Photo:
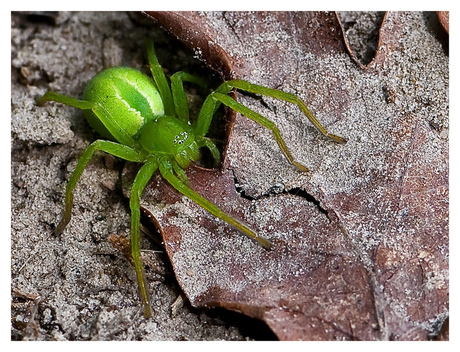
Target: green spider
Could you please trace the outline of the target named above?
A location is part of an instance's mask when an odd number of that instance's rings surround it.
[[[205,80],[184,72],[178,72],[172,75],[169,84],[154,52],[153,41],[148,41],[147,46],[148,59],[153,80],[137,70],[126,67],[116,67],[107,69],[97,75],[88,83],[82,100],[49,91],[37,101],[39,107],[48,101],[54,101],[84,110],[85,115],[91,127],[106,139],[96,140],[84,151],[67,184],[63,217],[55,230],[60,235],[70,220],[73,201],[73,192],[87,164],[95,151],[102,151],[125,160],[143,164],[133,182],[130,197],[131,223],[131,253],[137,275],[145,318],[149,317],[151,313],[140,253],[140,197],[144,188],[157,169],[163,177],[178,191],[192,200],[215,216],[225,221],[259,243],[265,248],[270,249],[272,244],[244,224],[225,213],[218,207],[191,189],[184,171],[190,163],[198,161],[200,148],[208,148],[216,161],[220,161],[220,154],[214,143],[206,136],[212,119],[219,106],[223,104],[271,130],[279,146],[289,162],[302,171],[307,171],[306,167],[294,160],[280,134],[279,130],[273,122],[235,101],[228,94],[234,89],[271,97],[296,104],[321,133],[339,143],[344,143],[345,139],[327,132],[299,98],[293,94],[257,85],[241,80],[232,80],[225,82],[209,95],[204,102],[197,119],[191,124],[183,82],[189,82],[205,87]]]

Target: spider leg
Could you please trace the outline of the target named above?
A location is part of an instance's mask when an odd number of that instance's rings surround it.
[[[135,150],[131,148],[118,143],[102,140],[97,140],[88,146],[81,156],[66,186],[65,209],[61,220],[55,230],[55,234],[60,234],[64,229],[70,220],[71,216],[71,211],[73,203],[73,192],[87,164],[92,157],[95,151],[99,150],[115,156],[129,161],[140,162],[144,159],[142,155]]]
[[[230,86],[230,87],[256,94],[268,96],[277,99],[292,103],[297,105],[300,109],[307,117],[317,129],[320,132],[327,137],[337,142],[341,143],[345,143],[346,139],[336,135],[329,133],[326,129],[316,118],[307,107],[303,101],[297,96],[283,91],[278,90],[253,84],[243,80],[233,80],[223,83]]]
[[[202,87],[206,87],[206,81],[199,77],[189,74],[185,72],[180,71],[175,73],[171,76],[171,89],[174,102],[175,109],[177,117],[184,122],[189,122],[189,113],[188,104],[183,86],[183,81],[188,82],[196,84]]]
[[[214,98],[232,109],[244,115],[245,116],[271,130],[280,148],[290,163],[292,164],[302,171],[307,172],[308,170],[305,166],[298,162],[294,160],[294,159],[281,135],[279,130],[275,124],[275,123],[250,109],[241,104],[237,102],[229,96],[216,92],[212,92]]]
[[[68,96],[50,91],[47,91],[42,97],[37,99],[37,104],[40,106],[44,105],[47,101],[53,101],[77,108],[85,111],[90,110],[97,116],[98,122],[102,123],[112,136],[121,143],[127,146],[134,147],[137,143],[123,129],[119,127],[115,120],[104,112],[101,105],[97,103],[89,101],[76,99]]]
[[[174,112],[175,110],[170,87],[167,80],[162,68],[159,63],[156,55],[154,49],[154,45],[153,40],[148,39],[147,42],[147,50],[148,60],[153,77],[162,99],[164,106],[165,111],[165,115],[174,116]]]
[[[221,103],[240,113],[271,130],[279,146],[289,161],[298,168],[303,171],[307,171],[306,167],[294,160],[285,143],[276,125],[268,119],[237,102],[227,95],[233,88],[257,94],[266,96],[296,104],[300,109],[320,132],[327,137],[339,143],[345,143],[346,139],[328,132],[310,111],[302,100],[295,95],[278,90],[252,84],[246,81],[240,80],[231,80],[224,83],[208,96],[203,105],[198,118],[194,126],[195,132],[197,136],[204,136],[208,132],[210,124],[215,112]]]
[[[201,87],[205,88],[207,86],[207,82],[203,79],[199,77],[192,75],[182,71],[179,71],[171,76],[171,89],[174,101],[176,112],[176,116],[181,120],[185,122],[189,122],[189,113],[188,104],[183,86],[183,82],[188,82],[196,84]],[[215,145],[209,138],[204,137],[200,138],[199,136],[197,143],[199,147],[206,147],[210,150],[213,157],[216,165],[220,162],[220,153]]]
[[[209,95],[205,100],[200,111],[199,115],[197,119],[193,124],[194,131],[196,136],[200,137],[204,137],[208,132],[212,119],[217,110],[221,104],[220,100],[215,99],[214,94],[217,92],[221,93],[225,95],[229,93],[233,88],[224,82],[218,89]]]
[[[270,249],[272,245],[270,241],[262,237],[261,237],[248,227],[222,211],[221,209],[191,189],[178,178],[174,174],[170,161],[162,161],[159,165],[159,169],[162,176],[178,191],[190,199],[215,216],[223,220],[241,231],[249,237],[257,241],[265,248]]]
[[[74,98],[58,93],[53,92],[48,90],[42,97],[37,99],[37,105],[42,106],[48,101],[53,101],[57,102],[84,110],[90,110],[94,108],[95,103]]]
[[[210,139],[206,137],[202,137],[202,138],[197,140],[197,144],[200,148],[203,147],[207,147],[210,151],[213,157],[215,166],[219,164],[220,160],[220,153],[215,144]]]
[[[171,165],[174,171],[178,177],[181,181],[183,183],[188,186],[188,179],[184,170],[185,169],[182,169],[176,161],[171,161]]]
[[[158,162],[154,159],[149,159],[141,168],[136,176],[131,189],[130,198],[131,222],[131,253],[138,280],[140,292],[144,310],[144,316],[149,319],[151,312],[147,291],[147,287],[145,279],[143,265],[140,256],[140,198],[143,190],[150,179],[158,167]]]

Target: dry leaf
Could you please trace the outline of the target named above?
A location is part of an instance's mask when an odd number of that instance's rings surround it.
[[[341,28],[334,13],[237,13],[155,13],[149,14],[195,50],[210,65],[224,73],[262,85],[297,93],[330,131],[348,138],[347,145],[337,145],[319,135],[295,107],[263,97],[267,110],[258,102],[239,95],[239,101],[262,113],[279,125],[295,158],[308,166],[312,173],[305,175],[294,169],[282,156],[269,131],[238,115],[231,134],[225,160],[221,171],[187,170],[191,187],[236,218],[243,221],[277,244],[272,252],[265,250],[177,193],[158,177],[145,192],[143,204],[160,222],[166,248],[181,286],[193,305],[226,307],[264,320],[281,340],[383,339],[424,340],[436,336],[448,314],[448,59],[441,44],[426,27],[428,15],[420,13],[388,13],[383,21],[376,56],[365,68],[357,66],[346,51]]]

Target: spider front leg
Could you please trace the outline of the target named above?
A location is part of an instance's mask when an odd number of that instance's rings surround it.
[[[252,110],[237,102],[229,96],[227,95],[233,87],[225,83],[218,88],[219,89],[210,94],[203,105],[198,119],[195,125],[196,134],[202,136],[206,134],[209,128],[213,116],[221,103],[240,113],[245,116],[271,130],[280,148],[290,163],[292,164],[302,171],[307,172],[308,170],[305,166],[295,160],[289,150],[276,125],[270,120]]]
[[[191,189],[177,177],[173,174],[173,168],[170,161],[166,160],[162,160],[159,164],[159,169],[162,176],[164,178],[178,191],[190,199],[215,216],[223,220],[258,242],[266,249],[270,249],[272,246],[271,242],[260,236],[248,227],[222,211],[220,208]]]
[[[229,96],[227,94],[234,88],[256,94],[264,95],[296,104],[307,117],[321,133],[339,143],[346,143],[345,139],[330,133],[324,128],[309,110],[300,98],[292,94],[278,90],[252,84],[246,81],[240,80],[232,80],[223,83],[217,90],[210,94],[203,105],[198,119],[195,125],[196,134],[203,137],[207,132],[214,114],[221,103],[240,113],[245,116],[271,130],[280,148],[290,163],[302,171],[307,172],[308,170],[305,166],[295,160],[289,150],[277,126],[270,120],[252,110],[237,102]]]
[[[321,125],[321,124],[311,112],[302,100],[296,95],[279,90],[261,86],[253,84],[243,80],[233,80],[223,83],[233,88],[236,88],[242,91],[246,91],[252,93],[266,96],[296,104],[299,108],[307,117],[317,129],[320,132],[325,136],[339,143],[344,143],[347,141],[342,137],[329,133],[324,126]],[[225,88],[224,91],[228,89],[229,88]]]

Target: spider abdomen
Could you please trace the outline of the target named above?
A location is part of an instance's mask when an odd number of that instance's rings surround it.
[[[113,131],[114,129],[121,130],[131,137],[136,137],[143,126],[147,123],[156,119],[160,116],[164,116],[164,106],[160,95],[152,80],[148,77],[136,69],[125,67],[115,67],[104,70],[93,78],[88,84],[84,92],[84,100],[98,103],[101,108],[101,113],[107,117],[106,121],[102,122],[100,118],[96,116],[92,110],[85,110],[85,115],[91,127],[104,137],[113,140],[117,140],[116,135]]]

